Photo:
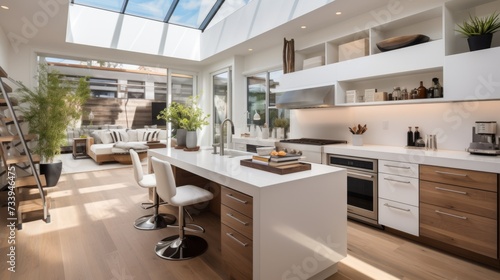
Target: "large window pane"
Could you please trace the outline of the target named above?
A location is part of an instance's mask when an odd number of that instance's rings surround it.
[[[230,70],[214,75],[213,76],[213,102],[214,106],[213,111],[213,143],[220,143],[221,139],[221,129],[220,125],[225,119],[229,117],[230,101],[230,88],[231,84],[230,77]],[[227,129],[228,133],[230,133]]]
[[[202,1],[188,0],[180,0],[169,22],[172,23],[189,27],[195,28],[199,28],[199,27],[216,2],[216,0],[206,0]]]
[[[107,0],[105,1],[101,0],[74,0],[74,3],[93,7],[112,11],[117,12],[121,11],[123,4],[124,0]]]
[[[126,8],[125,13],[142,17],[163,21],[173,1],[171,0],[129,0]]]
[[[194,79],[192,75],[182,74],[173,73],[171,78],[172,82],[172,102],[177,102],[185,105],[189,97],[193,96],[194,92]]]
[[[267,84],[266,80],[267,76],[267,73],[263,73],[247,77],[248,92],[247,93],[247,110],[249,114],[247,120],[247,124],[263,125],[266,121],[266,90]]]

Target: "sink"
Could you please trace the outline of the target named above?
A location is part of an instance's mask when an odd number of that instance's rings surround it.
[[[253,155],[253,153],[242,151],[229,149],[225,149],[224,152],[224,157],[228,157],[230,158],[244,156],[249,156]]]

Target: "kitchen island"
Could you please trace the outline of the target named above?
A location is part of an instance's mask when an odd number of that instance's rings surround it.
[[[211,150],[203,149],[196,152],[187,152],[170,148],[149,150],[147,155],[169,161],[172,165],[217,183],[228,189],[251,197],[253,201],[252,218],[253,227],[251,236],[252,256],[251,262],[253,279],[323,279],[337,272],[337,263],[347,255],[347,211],[346,170],[319,164],[312,164],[312,169],[285,175],[279,175],[239,165],[241,160],[250,158],[250,156],[223,156],[211,154]],[[221,242],[225,242],[223,237]]]

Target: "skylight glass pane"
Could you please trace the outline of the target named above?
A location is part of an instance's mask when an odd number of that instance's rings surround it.
[[[129,0],[128,4],[126,8],[125,13],[126,14],[134,15],[151,19],[163,21],[173,1],[174,0]]]
[[[74,0],[74,3],[102,9],[109,10],[117,12],[120,12],[122,8],[124,0],[107,0],[105,1],[101,0]]]
[[[169,22],[175,24],[194,28],[198,28],[204,20],[216,2],[216,0],[180,0]]]
[[[249,2],[252,0],[226,0],[223,4],[219,10],[215,15],[210,23],[207,28],[209,28],[220,21],[228,16],[238,9],[244,6]]]

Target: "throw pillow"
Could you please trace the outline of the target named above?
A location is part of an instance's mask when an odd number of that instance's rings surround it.
[[[156,140],[158,137],[160,131],[158,130],[154,131],[149,131],[145,133],[144,132],[143,139],[141,140],[145,141],[149,141]]]
[[[112,136],[112,132],[107,130],[100,133],[101,140],[103,144],[108,144],[113,143],[115,142]]]
[[[124,141],[120,132],[115,130],[114,130],[110,131],[110,132],[112,140],[112,142],[115,142],[113,143]]]
[[[126,131],[128,137],[126,138],[128,138],[128,142],[135,142],[139,141],[138,138],[138,134],[137,130],[130,129]]]

